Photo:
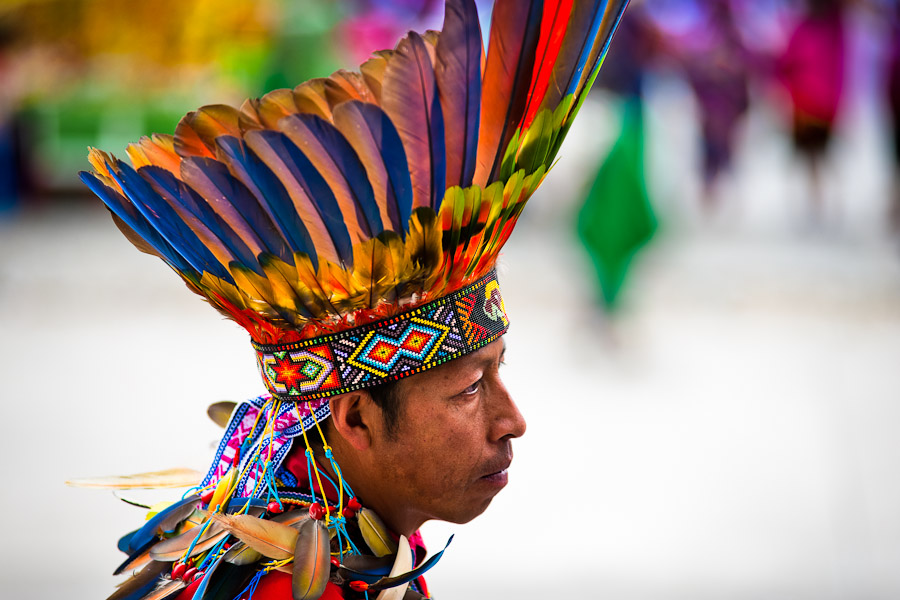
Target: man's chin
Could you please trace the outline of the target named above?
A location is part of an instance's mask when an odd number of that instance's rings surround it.
[[[466,524],[482,514],[487,510],[493,499],[503,486],[497,487],[495,485],[495,489],[487,495],[481,495],[481,498],[467,503],[465,507],[460,506],[452,515],[448,515],[449,518],[441,518],[441,520],[458,524]]]

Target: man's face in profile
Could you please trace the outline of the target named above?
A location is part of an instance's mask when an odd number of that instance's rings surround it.
[[[398,506],[405,506],[417,520],[436,519],[464,524],[482,513],[493,498],[507,483],[507,470],[513,458],[511,440],[525,432],[525,422],[501,380],[499,370],[505,351],[504,340],[499,339],[472,353],[399,382],[397,390],[400,412],[398,428],[393,433],[382,429],[373,436],[372,451],[379,458],[373,478],[388,487],[384,490]]]

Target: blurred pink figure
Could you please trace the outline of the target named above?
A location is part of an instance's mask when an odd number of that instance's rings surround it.
[[[776,63],[776,75],[789,93],[793,115],[793,139],[795,147],[806,159],[810,172],[814,208],[818,211],[822,202],[820,176],[821,162],[828,147],[843,93],[846,50],[843,1],[839,0],[808,0],[806,13],[799,21],[790,36],[786,48]]]
[[[440,22],[425,22],[436,13],[442,4],[434,0],[364,0],[356,3],[355,13],[345,19],[341,25],[339,32],[342,44],[352,61],[362,64],[375,49],[392,48],[413,22],[413,28],[418,29],[422,26],[439,28]]]

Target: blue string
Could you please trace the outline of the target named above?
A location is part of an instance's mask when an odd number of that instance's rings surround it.
[[[268,486],[269,494],[266,499],[273,497],[278,504],[279,509],[283,511],[283,505],[277,490],[277,486],[274,480],[274,474],[271,470],[266,473],[266,481]]]
[[[334,459],[332,451],[330,447],[325,451],[326,458],[328,458],[332,467],[335,472],[341,474],[341,479],[343,483],[344,488],[350,497],[354,497],[355,494],[347,481],[343,479],[342,473],[340,468]],[[334,482],[326,475],[328,479],[337,490],[337,488]]]
[[[247,587],[246,587],[234,598],[236,600],[242,596],[246,593],[248,593],[247,600],[251,599],[256,589],[261,578],[265,573],[265,571],[258,571],[253,577]]]
[[[312,474],[313,470],[312,461],[312,452],[308,447],[305,452],[307,459],[307,469],[311,494],[313,499],[313,503],[317,502],[313,484],[313,479]]]
[[[208,529],[212,523],[212,519],[209,519],[202,527],[189,546],[186,555],[188,557],[190,557],[195,546],[197,542],[200,538]]]
[[[320,474],[337,490],[339,489],[337,485],[333,479],[331,479],[324,470],[320,470]],[[344,479],[344,488],[346,492],[352,499],[355,495],[347,482]],[[335,465],[334,460],[331,464]]]
[[[202,571],[203,570],[212,563],[222,550],[229,536],[226,536],[216,544],[210,551],[207,555],[205,559],[197,566],[198,570]]]

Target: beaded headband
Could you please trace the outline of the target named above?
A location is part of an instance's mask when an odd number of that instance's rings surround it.
[[[283,399],[300,402],[327,397],[400,379],[426,370],[473,351],[495,340],[506,332],[509,324],[496,276],[496,271],[492,271],[482,279],[449,295],[393,317],[342,332],[282,345],[263,345],[254,343],[259,370],[269,391]]]

